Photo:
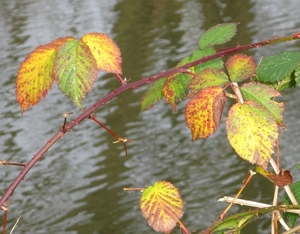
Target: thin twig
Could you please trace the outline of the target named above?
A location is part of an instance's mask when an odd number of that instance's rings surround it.
[[[242,199],[234,199],[234,197],[225,196],[219,199],[218,200],[218,201],[231,203],[234,200],[234,204],[238,204],[243,206],[247,206],[257,208],[264,208],[273,207],[271,206],[273,205],[269,204],[258,202]],[[298,214],[300,213],[300,210],[298,209],[288,209],[284,211],[286,212]]]
[[[14,230],[18,225],[19,221],[21,217],[21,215],[16,221],[13,227],[12,226],[12,231],[11,229],[10,234],[12,234]]]
[[[11,162],[7,162],[4,160],[0,160],[0,165],[8,165],[17,166],[21,166],[23,167],[27,164],[19,163]]]
[[[257,202],[241,199],[236,199],[232,197],[230,197],[224,196],[224,197],[219,199],[218,201],[227,202],[241,205],[258,208],[265,208],[272,207],[272,205],[259,202]],[[289,230],[290,229],[278,211],[277,212],[276,214],[279,216],[277,216],[278,220],[285,229],[285,230]],[[286,212],[294,213],[299,214],[300,212],[300,210],[293,210],[287,209]]]
[[[146,189],[144,188],[123,188],[124,191],[140,191],[142,192]]]
[[[250,170],[245,180],[244,181],[242,186],[238,192],[235,196],[234,200],[229,204],[225,210],[221,213],[220,218],[222,220],[223,220],[226,214],[231,207],[234,203],[235,201],[242,192],[251,179],[256,173],[251,170]]]
[[[278,227],[277,222],[280,216],[280,213],[278,211],[274,211],[272,212],[271,229],[271,233],[274,234],[278,233]],[[277,186],[275,186],[274,194],[273,199],[272,205],[275,206],[278,204],[278,195],[279,187]]]
[[[287,231],[282,233],[283,234],[292,234],[297,233],[300,229],[300,225],[295,226],[297,227],[292,228]]]

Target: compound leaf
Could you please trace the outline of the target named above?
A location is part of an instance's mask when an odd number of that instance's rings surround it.
[[[219,24],[211,28],[204,33],[201,37],[199,41],[199,45],[200,49],[202,49],[208,47],[225,43],[231,40],[235,35],[237,31],[237,27],[238,23],[226,23],[222,24]]]
[[[218,128],[220,124],[221,120],[221,116],[226,102],[226,98],[225,93],[222,88],[218,86],[210,87],[202,90],[197,94],[187,103],[185,113],[185,118],[188,126],[191,130],[192,134],[192,139],[194,140],[197,138],[205,138],[209,136],[214,133]]]
[[[16,80],[16,97],[21,107],[21,111],[23,112],[30,107],[37,104],[40,100],[46,96],[48,91],[51,89],[54,80],[53,71],[53,66],[55,57],[58,49],[61,45],[70,40],[74,40],[74,37],[68,37],[64,38],[60,38],[55,40],[50,43],[43,45],[37,47],[34,51],[30,53],[22,63],[19,69]]]
[[[81,108],[81,104],[82,100],[91,89],[94,82],[97,76],[98,71],[96,61],[94,57],[90,51],[89,47],[82,41],[73,40],[67,42],[62,46],[60,48],[57,53],[54,65],[55,78],[61,91],[67,96],[70,97],[73,102]]]
[[[274,148],[276,144],[276,140],[278,139],[278,130],[277,125],[273,117],[268,110],[267,110],[260,104],[252,100],[244,101],[244,104],[238,103],[232,106],[229,112],[226,123],[227,134],[228,140],[239,156],[253,164],[264,166],[268,163],[274,151]]]
[[[176,224],[183,215],[183,210],[184,204],[179,192],[177,188],[172,184],[168,182],[164,181],[159,181],[153,185],[146,188],[143,192],[140,201],[140,207],[143,217],[147,220],[149,224],[155,231],[160,232],[169,233],[176,225]]]
[[[300,66],[300,53],[298,52],[283,52],[278,54],[264,58],[259,65],[256,72],[257,77],[259,81],[264,82],[274,82],[279,81],[285,78],[291,74],[296,68]]]
[[[261,83],[250,82],[245,84],[241,86],[241,91],[245,100],[251,100],[255,101],[259,103],[269,111],[272,115],[276,122],[280,125],[282,125],[283,119],[284,108],[284,104],[283,102],[279,103],[272,100],[271,99],[271,98],[281,96],[279,92],[273,88]]]
[[[225,64],[229,74],[231,81],[236,82],[240,82],[248,78],[249,78],[255,73],[256,67],[253,57],[241,54],[237,54],[230,57],[229,58]]]
[[[121,65],[122,61],[121,54],[120,50],[116,43],[109,37],[105,34],[101,33],[89,33],[85,35],[80,39],[89,47],[89,48],[91,52],[96,60],[97,64],[97,68],[101,70],[106,72],[122,74],[122,70]]]

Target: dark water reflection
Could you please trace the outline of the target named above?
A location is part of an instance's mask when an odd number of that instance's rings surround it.
[[[22,216],[16,233],[153,233],[141,216],[139,209],[139,192],[123,192],[123,187],[142,187],[160,180],[170,181],[179,188],[186,204],[183,222],[192,230],[204,229],[216,219],[226,205],[215,201],[224,195],[234,195],[249,169],[254,167],[239,159],[229,146],[223,123],[215,135],[206,140],[191,141],[190,131],[184,123],[183,109],[184,103],[179,104],[176,114],[164,103],[160,103],[147,112],[140,114],[139,100],[146,87],[141,87],[121,95],[96,112],[96,117],[121,136],[126,136],[134,141],[128,148],[130,158],[125,158],[122,146],[113,144],[114,139],[103,130],[87,120],[75,128],[54,146],[26,177],[15,192],[10,202],[9,227],[13,225],[17,217]],[[0,105],[0,156],[8,161],[27,162],[50,138],[62,124],[62,113],[73,110],[77,116],[81,112],[54,87],[39,105],[25,112],[23,119],[14,97],[14,80],[19,64],[36,46],[67,35],[79,37],[88,32],[103,32],[112,36],[122,50],[124,76],[134,81],[174,66],[180,58],[191,53],[197,46],[200,34],[215,24],[225,22],[240,22],[238,34],[228,45],[244,44],[300,31],[297,17],[299,13],[297,1],[224,1],[136,1],[132,0],[116,1],[95,0],[81,1],[15,1],[1,0],[0,17],[1,38],[0,43],[1,96]],[[294,100],[287,103],[285,123],[289,129],[282,139],[283,167],[292,170],[295,179],[300,178],[295,167],[297,163],[299,131],[298,108],[299,91],[295,89],[284,92],[283,100]],[[244,198],[271,203],[273,185],[257,176],[244,193]],[[117,79],[111,75],[100,74],[99,79],[83,104],[85,108],[119,85]],[[0,171],[0,191],[4,191],[18,173],[18,168],[2,167]],[[244,233],[269,233],[269,219],[254,222]],[[249,52],[257,58],[287,48],[285,44]],[[288,49],[299,50],[299,42],[289,43]],[[244,208],[234,207],[232,212]]]

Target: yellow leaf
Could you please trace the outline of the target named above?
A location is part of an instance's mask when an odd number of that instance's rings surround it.
[[[190,100],[186,106],[185,114],[185,118],[188,126],[191,130],[192,134],[192,139],[194,140],[197,138],[205,138],[209,136],[214,133],[220,125],[221,117],[226,101],[226,97],[224,92],[222,88],[218,86],[214,86],[207,88],[203,89],[196,95]]]
[[[153,185],[148,187],[144,190],[140,200],[140,206],[143,217],[147,220],[150,226],[156,231],[166,233],[170,233],[172,229],[176,226],[176,224],[183,215],[183,210],[184,204],[180,194],[178,190],[174,185],[169,182],[163,181],[158,181]]]
[[[267,110],[261,105],[254,101],[250,100],[243,103],[245,104],[238,103],[231,107],[228,116],[226,123],[226,127],[229,141],[232,146],[235,150],[238,155],[244,159],[254,164],[265,166],[266,163],[268,163],[274,151],[275,144],[278,137],[278,128],[276,122],[268,110]]]
[[[101,33],[89,33],[85,35],[80,39],[89,47],[90,50],[97,62],[97,68],[106,72],[108,72],[122,74],[122,70],[121,65],[122,61],[120,49],[119,48],[112,39],[105,34]]]
[[[47,93],[51,88],[54,80],[53,70],[53,66],[56,53],[60,46],[67,41],[75,39],[72,37],[68,37],[64,38],[60,38],[55,40],[50,43],[37,47],[34,51],[30,53],[20,66],[17,76],[16,81],[16,97],[21,107],[22,112],[23,112],[30,107],[38,103],[41,99],[45,97]]]

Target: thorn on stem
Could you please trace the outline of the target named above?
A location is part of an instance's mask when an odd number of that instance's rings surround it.
[[[123,79],[120,75],[120,74],[115,73],[122,85],[122,86],[127,84],[127,79],[125,78]]]
[[[68,129],[66,129],[66,127],[67,117],[72,114],[74,113],[72,112],[66,112],[68,113],[64,113],[62,116],[64,117],[64,122],[62,128],[61,126],[61,131],[64,133],[68,131]]]

